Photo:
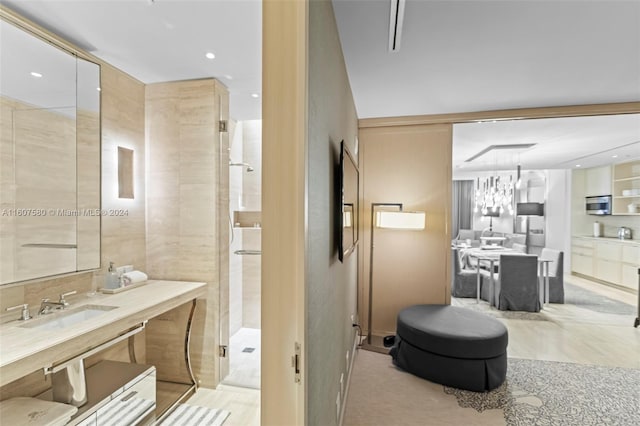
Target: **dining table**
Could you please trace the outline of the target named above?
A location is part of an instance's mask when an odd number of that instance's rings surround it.
[[[481,281],[481,270],[483,264],[487,265],[490,278],[490,292],[489,305],[493,306],[495,286],[495,280],[494,273],[496,264],[499,267],[500,256],[504,254],[511,255],[527,255],[529,254],[509,248],[496,245],[486,245],[481,247],[469,248],[462,248],[460,251],[464,260],[467,256],[469,260],[467,263],[475,266],[477,276],[476,285],[477,289],[476,294],[476,303],[480,303]],[[538,258],[539,271],[540,297],[541,306],[545,304],[549,303],[549,264],[552,260]]]

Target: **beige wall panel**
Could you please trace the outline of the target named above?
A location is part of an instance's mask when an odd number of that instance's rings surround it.
[[[625,102],[619,103],[562,106],[501,110],[425,115],[393,117],[369,118],[359,120],[359,128],[396,126],[457,123],[492,120],[511,120],[533,118],[544,118],[600,115],[634,113],[640,112],[640,102]]]
[[[104,360],[109,360],[125,362],[132,362],[129,350],[129,340],[132,340],[134,349],[136,363],[143,364],[147,363],[146,356],[146,348],[145,339],[146,329],[126,340],[116,344],[92,356],[84,359],[85,368],[88,368]]]
[[[146,362],[157,367],[157,380],[168,381],[178,383],[191,384],[191,379],[185,357],[184,346],[188,320],[192,307],[192,303],[187,303],[154,318],[147,323],[146,336]]]
[[[146,87],[146,131],[149,173],[147,209],[147,245],[148,273],[155,278],[208,282],[206,300],[200,300],[195,314],[192,353],[196,378],[203,387],[215,387],[219,381],[218,366],[219,324],[220,242],[224,241],[218,214],[220,175],[220,148],[221,140],[218,130],[221,103],[227,108],[227,89],[212,79],[152,84]]]
[[[112,260],[116,265],[132,264],[136,269],[146,271],[145,208],[145,155],[144,122],[145,118],[144,85],[111,66],[102,66],[101,88],[102,102],[102,209],[121,211],[125,215],[110,215],[102,216],[101,268],[103,274]],[[119,146],[134,150],[134,199],[118,199],[118,175],[117,150]]]
[[[24,377],[14,381],[4,386],[0,387],[0,401],[15,397],[27,396],[31,397],[36,396],[45,391],[51,386],[51,375],[46,375],[45,377],[43,370],[38,370]]]
[[[366,323],[368,301],[371,211],[371,203],[403,203],[405,210],[426,211],[426,229],[421,231],[375,229],[373,308],[373,335],[395,334],[397,312],[408,306],[423,303],[449,303],[449,264],[451,184],[451,152],[452,134],[450,124],[437,125],[410,126],[360,129],[360,137],[362,186],[363,202],[362,209],[363,238],[361,247],[365,273],[361,278],[365,296],[361,308],[361,319]]]
[[[305,314],[305,165],[307,138],[307,72],[308,0],[299,1],[264,0],[263,5],[263,50],[262,117],[263,121],[262,230],[262,340],[269,349],[262,352],[261,367],[261,425],[303,425],[306,418],[305,408],[306,380],[304,372],[306,360],[302,357],[302,383],[295,383],[291,359],[296,341],[302,345],[302,354],[306,352],[304,336],[306,327]]]

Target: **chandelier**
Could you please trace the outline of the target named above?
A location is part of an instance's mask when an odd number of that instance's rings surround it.
[[[509,215],[513,215],[514,185],[513,176],[499,176],[497,175],[482,179],[477,177],[475,192],[475,200],[474,213],[481,211],[483,215],[501,215],[507,210]]]

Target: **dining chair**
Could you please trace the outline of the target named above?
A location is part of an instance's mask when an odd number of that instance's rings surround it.
[[[463,269],[461,262],[459,252],[457,248],[452,248],[452,273],[451,294],[453,297],[470,298],[475,298],[477,293],[477,275],[475,270]]]
[[[511,248],[516,251],[523,253],[526,253],[526,245],[518,243],[513,243]]]
[[[494,304],[501,310],[510,310],[536,312],[540,311],[538,269],[537,255],[501,255],[498,277],[495,282],[494,295]]]
[[[549,264],[549,302],[554,303],[564,303],[563,265],[563,252],[558,250],[547,248],[543,248],[540,255],[540,259],[547,260],[552,260]],[[543,275],[538,279],[544,280]]]

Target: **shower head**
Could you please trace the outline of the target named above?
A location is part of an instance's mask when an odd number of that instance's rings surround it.
[[[246,167],[246,171],[249,172],[253,172],[254,170],[254,169],[250,164],[242,162],[243,163],[237,163],[230,161],[229,164],[230,168],[232,166]]]

